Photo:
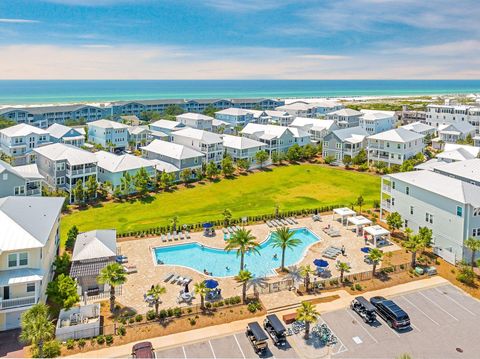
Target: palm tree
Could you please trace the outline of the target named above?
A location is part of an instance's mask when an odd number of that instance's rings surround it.
[[[154,286],[147,292],[147,295],[153,297],[153,303],[154,301],[156,315],[158,316],[158,310],[160,302],[160,297],[161,295],[166,293],[166,288],[158,284]]]
[[[178,220],[178,215],[177,217],[176,215],[172,217],[170,221],[172,227],[172,231],[175,232],[176,230],[176,228]]]
[[[310,275],[315,273],[315,270],[311,268],[311,266],[310,265],[300,266],[300,274],[304,279],[304,284],[307,292],[309,291],[310,279]]]
[[[336,267],[340,272],[340,282],[343,283],[343,279],[345,271],[346,273],[350,272],[351,267],[346,263],[344,262],[337,262]]]
[[[48,306],[42,303],[40,303],[33,306],[21,315],[21,326],[22,330],[20,336],[20,340],[37,348],[38,348],[38,357],[43,357],[43,346],[44,342],[53,339],[54,335],[55,327],[48,314]]]
[[[253,277],[252,273],[247,270],[241,270],[235,278],[236,281],[241,284],[242,288],[242,299],[244,303],[246,302],[247,286],[248,282],[253,279]]]
[[[237,231],[227,240],[227,244],[225,250],[228,252],[235,249],[237,250],[237,256],[240,256],[240,270],[243,270],[244,266],[244,257],[246,252],[251,251],[255,253],[259,253],[258,248],[259,244],[255,240],[256,238],[252,235],[250,230],[246,230],[245,228],[242,228]]]
[[[472,252],[471,255],[471,265],[473,268],[475,260],[475,255],[478,250],[480,250],[480,240],[477,239],[473,237],[469,237],[465,242],[465,247],[467,247]]]
[[[297,246],[301,243],[301,239],[293,238],[294,232],[287,227],[281,227],[276,230],[273,234],[273,247],[282,248],[281,271],[285,271],[284,263],[285,261],[285,252],[287,248],[292,248]]]
[[[375,275],[376,267],[383,257],[383,251],[379,250],[381,249],[373,248],[369,253],[367,256],[372,262],[373,266],[372,272],[372,276],[374,276]]]
[[[201,306],[200,306],[202,310],[205,308],[204,303],[205,296],[210,292],[210,289],[206,287],[206,285],[204,281],[196,283],[195,282],[194,288],[194,292],[199,295],[200,295],[201,302]]]
[[[305,322],[305,339],[309,339],[310,325],[312,323],[316,323],[317,319],[320,314],[316,311],[316,308],[311,304],[313,303],[307,302],[306,301],[301,303],[301,307],[297,309],[297,315],[296,320]]]
[[[416,258],[417,252],[422,251],[424,250],[427,245],[423,237],[418,234],[417,234],[410,236],[407,241],[404,242],[404,246],[407,250],[411,251],[412,256],[411,263],[412,268],[415,268],[416,264]]]
[[[125,270],[121,264],[117,263],[110,263],[101,270],[97,278],[97,282],[100,284],[108,284],[110,287],[110,310],[113,314],[115,302],[115,287],[124,284],[126,281],[126,274]]]
[[[413,230],[411,228],[407,227],[404,230],[405,236],[407,240],[409,239],[413,232]]]

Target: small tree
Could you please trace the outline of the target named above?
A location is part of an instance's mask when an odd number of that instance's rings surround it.
[[[231,157],[227,155],[227,156],[223,158],[221,165],[222,169],[222,172],[225,177],[231,177],[234,173],[235,169]]]
[[[422,251],[424,250],[427,245],[424,238],[421,235],[417,234],[415,235],[411,235],[408,239],[408,240],[404,242],[404,246],[407,250],[411,251],[412,256],[411,263],[412,268],[415,268],[416,264],[416,258],[417,252]]]
[[[337,262],[336,267],[338,271],[339,269],[340,275],[340,282],[343,283],[344,273],[346,273],[350,272],[351,268],[346,262]]]
[[[209,162],[206,169],[206,176],[211,180],[213,180],[219,173],[219,171],[217,165],[213,162]]]
[[[81,179],[77,181],[74,187],[72,192],[73,192],[74,201],[80,204],[84,203],[85,197],[85,193],[83,185],[83,181]]]
[[[76,225],[74,225],[68,230],[67,234],[67,238],[66,241],[65,246],[67,250],[73,250],[74,245],[77,237],[79,233],[79,231]]]
[[[382,260],[384,252],[379,249],[375,248],[374,248],[368,253],[367,257],[372,263],[372,275],[375,276],[376,268],[380,261]]]
[[[458,268],[459,274],[458,272],[457,279],[461,282],[471,286],[474,285],[475,279],[476,276],[472,267],[468,265],[466,261],[462,260],[458,265],[459,270]]]
[[[300,274],[304,279],[305,290],[308,292],[309,291],[310,279],[310,275],[314,274],[315,272],[316,271],[312,269],[310,265],[305,265],[300,267]]]
[[[190,168],[186,168],[181,171],[180,176],[181,181],[187,186],[187,185],[190,181],[192,177],[192,171]]]
[[[241,284],[242,288],[242,299],[243,303],[245,303],[247,298],[247,285],[249,281],[253,279],[253,277],[252,273],[247,270],[240,270],[238,274],[235,278],[236,281]]]
[[[320,315],[312,303],[304,301],[303,303],[302,301],[300,308],[297,309],[297,315],[296,320],[305,322],[305,339],[309,339],[310,328],[310,324],[315,324],[318,319]]]
[[[324,160],[325,164],[329,164],[327,165],[333,164],[334,161],[335,163],[335,159],[336,160],[334,156],[330,155],[329,155],[325,157],[324,156]]]
[[[474,266],[475,262],[475,258],[476,252],[480,250],[480,240],[473,237],[469,237],[465,242],[464,244],[471,252],[471,260],[470,262],[472,267]]]
[[[61,256],[57,256],[53,264],[54,264],[55,272],[57,275],[61,274],[68,275],[71,262],[69,254],[65,251]]]
[[[348,169],[352,163],[352,159],[350,155],[344,155],[343,160],[344,161],[342,161],[346,168]]]
[[[393,213],[388,214],[386,219],[390,230],[393,231],[397,230],[401,228],[403,224],[403,221],[401,215],[397,212],[393,212]]]
[[[200,296],[201,302],[200,308],[201,307],[202,310],[205,309],[205,303],[204,305],[205,297],[210,291],[210,289],[206,287],[205,281],[200,282],[196,283],[195,282],[194,289],[195,294],[201,295]]]
[[[272,152],[271,159],[273,164],[278,164],[279,162],[279,154],[276,152]]]
[[[55,280],[48,283],[46,292],[49,298],[58,305],[62,308],[67,310],[69,309],[79,302],[80,298],[77,292],[77,283],[73,278],[68,275],[60,274]]]
[[[363,196],[360,195],[357,199],[356,201],[356,205],[359,206],[359,212],[362,213],[362,207],[364,203],[364,199]]]
[[[225,227],[229,226],[232,217],[232,213],[227,207],[222,213],[222,214],[224,218],[224,225]]]
[[[244,270],[244,258],[246,253],[249,252],[252,254],[259,253],[258,248],[259,244],[256,240],[256,238],[252,235],[250,230],[246,230],[245,228],[242,228],[232,234],[226,243],[225,250],[228,252],[236,249],[237,256],[240,257],[240,270]]]
[[[131,175],[126,171],[123,174],[122,178],[121,176],[121,183],[122,191],[124,196],[128,196],[133,190],[133,180]]]
[[[173,184],[175,180],[175,177],[173,173],[167,173],[164,171],[163,171],[160,177],[160,182],[164,190],[169,190],[170,188]]]
[[[147,292],[147,295],[151,296],[153,299],[153,304],[154,302],[156,316],[158,316],[158,311],[160,302],[160,296],[166,293],[166,288],[157,284]]]
[[[141,167],[133,177],[133,183],[135,187],[135,190],[142,196],[144,196],[148,191],[151,184],[151,180],[149,175],[147,171],[144,167]]]
[[[366,163],[368,158],[367,155],[366,151],[363,147],[356,156],[352,159],[352,163],[355,165],[361,165]]]
[[[43,348],[45,342],[53,339],[54,335],[55,327],[52,320],[50,318],[48,311],[48,306],[42,303],[34,305],[21,315],[21,333],[19,337],[21,341],[27,344],[31,344],[36,351],[36,357],[42,358],[44,357]]]
[[[177,230],[178,219],[179,220],[178,216],[174,215],[176,216],[173,216],[170,220],[171,225],[173,233],[174,232]]]
[[[247,172],[249,169],[251,164],[249,159],[241,159],[237,160],[237,167],[244,172]]]
[[[265,163],[268,159],[269,157],[268,153],[264,150],[259,150],[255,155],[256,162],[259,164],[260,168],[264,168],[263,167]]]
[[[91,175],[93,176],[89,176],[87,181],[86,182],[86,196],[90,202],[91,201],[94,200],[96,197],[98,187],[98,183],[95,176]]]

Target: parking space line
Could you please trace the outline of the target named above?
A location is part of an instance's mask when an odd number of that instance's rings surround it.
[[[423,292],[418,292],[418,294],[419,294],[425,298],[436,306],[441,310],[453,318],[454,320],[459,321],[459,319],[458,319],[435,302],[433,301],[422,293]]]
[[[233,335],[233,336],[236,342],[241,354],[242,354],[243,358],[246,359],[246,357],[242,349],[238,340],[235,333],[234,335]]]
[[[476,314],[471,311],[460,303],[454,299],[449,296],[449,295],[444,293],[437,288],[434,288],[436,291],[443,295],[463,309],[474,316],[476,316]]]
[[[216,359],[215,351],[214,350],[210,340],[208,340],[208,342],[210,346],[210,348],[212,352],[214,359]]]
[[[399,297],[407,302],[419,311],[426,317],[438,326],[439,326],[439,323],[437,322],[432,318],[428,315],[421,309],[407,298],[403,296],[401,297]]]
[[[183,347],[182,345],[183,355],[184,353],[184,358],[187,359],[187,355],[185,349],[184,345]]]
[[[410,321],[410,325],[414,328],[420,332],[422,332],[422,330],[412,323]]]
[[[364,327],[362,322],[357,319],[359,318],[355,318],[352,313],[348,310],[345,311],[352,317],[352,318],[358,322],[360,326],[374,342],[378,343],[378,340]]]
[[[400,338],[400,335],[395,331],[397,330],[395,330],[388,325],[388,322],[386,326],[386,327],[399,338]]]
[[[330,331],[337,339],[337,344],[339,344],[339,347],[337,351],[335,352],[332,351],[332,356],[335,355],[345,352],[349,350],[347,346],[345,345],[341,339],[333,330],[327,322],[320,316],[319,319],[320,320],[325,324],[327,325]]]

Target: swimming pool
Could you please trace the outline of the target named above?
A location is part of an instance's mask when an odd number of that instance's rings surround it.
[[[177,265],[189,267],[202,273],[205,269],[215,277],[224,277],[233,276],[238,273],[240,264],[240,258],[236,256],[236,251],[227,252],[222,249],[213,248],[201,245],[195,242],[154,248],[153,253],[155,262],[160,261],[167,265]],[[280,267],[281,263],[281,249],[272,247],[272,238],[270,233],[269,238],[260,245],[258,254],[248,253],[245,256],[245,260],[246,268],[256,276],[269,276],[275,274],[274,269]],[[293,265],[301,260],[305,253],[307,248],[320,240],[316,235],[306,228],[294,229],[294,238],[301,239],[301,244],[291,249],[286,249],[285,260],[285,266]],[[277,256],[276,260],[274,257],[275,253]]]

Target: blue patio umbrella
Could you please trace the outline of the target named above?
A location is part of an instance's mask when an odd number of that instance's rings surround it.
[[[362,246],[361,251],[365,253],[369,253],[371,249],[370,247],[363,247]]]
[[[203,228],[212,228],[213,226],[214,225],[210,222],[203,223]]]
[[[329,266],[329,263],[326,261],[322,259],[316,259],[312,262],[318,267],[320,267],[324,268]]]
[[[216,280],[210,279],[209,280],[205,280],[205,284],[206,288],[211,289],[213,289],[217,287],[218,286],[218,282]]]

